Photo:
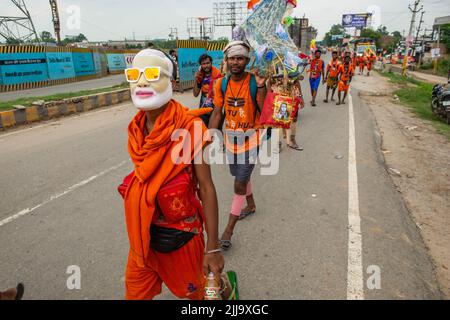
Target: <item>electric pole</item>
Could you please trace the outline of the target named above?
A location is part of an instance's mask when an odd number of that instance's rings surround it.
[[[412,12],[412,16],[408,37],[406,40],[406,52],[403,61],[403,76],[406,76],[407,65],[407,61],[409,56],[409,51],[410,47],[413,42],[413,32],[416,20],[416,17],[417,13],[423,10],[423,6],[419,7],[421,1],[419,0],[415,0],[413,9],[410,4],[408,7],[411,12]]]
[[[421,28],[423,21],[424,23],[423,17],[425,13],[425,11],[422,11],[418,29],[417,28],[417,32],[414,43],[414,56],[416,56],[417,50],[416,45],[417,47],[417,45],[416,41],[418,40],[420,32],[421,32]],[[421,61],[421,57],[423,54],[423,47],[421,47],[419,59],[418,65],[416,66],[420,66]]]

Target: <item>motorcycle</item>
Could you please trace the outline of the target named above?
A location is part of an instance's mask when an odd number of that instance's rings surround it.
[[[431,107],[434,114],[439,117],[445,120],[450,126],[450,85],[445,86],[437,84],[433,87]]]

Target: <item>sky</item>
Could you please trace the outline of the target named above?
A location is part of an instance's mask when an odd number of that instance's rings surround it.
[[[63,39],[67,35],[76,35],[83,32],[90,41],[98,41],[132,39],[143,40],[158,38],[167,38],[170,32],[170,28],[178,28],[179,39],[188,38],[186,18],[202,16],[207,17],[213,15],[213,2],[222,2],[222,0],[96,0],[58,0]],[[304,16],[310,19],[310,24],[317,28],[319,32],[318,40],[322,39],[331,26],[341,22],[343,14],[368,12],[374,10],[379,13],[377,20],[388,27],[389,32],[398,31],[408,33],[411,16],[408,6],[413,0],[318,0],[298,0],[299,4],[295,12],[295,16],[300,17]],[[38,32],[46,30],[53,34],[53,27],[49,0],[24,0],[27,6]],[[431,29],[435,17],[450,15],[450,0],[421,0],[425,12],[423,28]],[[17,15],[18,12],[10,0],[0,0],[0,15]],[[215,38],[222,36],[231,37],[231,27],[217,27],[215,33]]]

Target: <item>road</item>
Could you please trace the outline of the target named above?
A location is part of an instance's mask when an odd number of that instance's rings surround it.
[[[66,84],[33,89],[25,90],[19,92],[17,91],[0,93],[0,101],[8,101],[20,98],[39,97],[65,93],[77,92],[81,91],[105,88],[114,86],[122,84],[125,80],[123,74],[119,74],[97,79],[89,80]]]
[[[351,99],[345,106],[322,103],[324,91],[321,86],[318,107],[307,106],[301,113],[299,140],[306,151],[298,152],[285,148],[280,155],[280,170],[275,176],[260,176],[260,166],[255,171],[253,186],[257,203],[257,214],[238,224],[232,250],[225,254],[227,268],[238,272],[242,299],[437,299],[441,297],[431,261],[418,231],[385,169],[379,147],[380,138],[372,114],[353,89]],[[124,274],[128,245],[122,202],[116,190],[123,177],[132,170],[127,151],[127,126],[136,111],[131,104],[124,105],[49,122],[0,135],[0,243],[0,288],[11,287],[21,280],[26,286],[25,299],[124,299]],[[233,181],[226,166],[216,164],[212,169],[220,204],[220,231],[225,226],[231,202]],[[81,290],[69,290],[66,284],[68,277],[67,268],[74,265],[81,268]],[[195,102],[189,93],[175,96],[186,105],[193,106]],[[310,101],[309,86],[305,80],[303,85],[306,101]],[[160,299],[173,299],[166,289]]]

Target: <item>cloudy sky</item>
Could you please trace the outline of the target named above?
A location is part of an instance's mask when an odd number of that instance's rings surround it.
[[[90,41],[131,39],[134,34],[137,39],[167,38],[171,27],[178,29],[180,39],[187,37],[186,19],[190,17],[213,16],[213,2],[220,2],[224,0],[94,0],[59,0],[60,12],[62,23],[62,36],[84,33]],[[414,0],[339,0],[335,1],[325,0],[299,0],[299,5],[296,11],[296,16],[301,17],[306,16],[319,31],[319,40],[329,30],[332,24],[340,23],[342,14],[367,12],[369,8],[379,13],[378,20],[391,31],[408,31],[411,14],[407,6]],[[48,0],[25,0],[38,32],[45,30],[53,32],[50,8]],[[450,0],[423,0],[425,28],[431,29],[435,17],[450,15]],[[10,0],[0,0],[0,15],[16,15],[17,11]],[[231,28],[216,28],[215,37],[224,36],[230,36]],[[78,7],[80,14],[79,25],[75,19],[77,14]]]

